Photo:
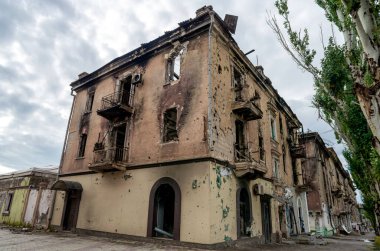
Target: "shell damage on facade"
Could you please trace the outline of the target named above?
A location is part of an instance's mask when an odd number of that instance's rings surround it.
[[[60,168],[59,180],[51,189],[59,190],[56,197],[52,223],[57,228],[82,232],[100,232],[147,237],[158,237],[205,244],[211,244],[248,237],[260,243],[279,241],[283,237],[309,231],[306,191],[302,173],[301,160],[306,158],[304,146],[299,143],[302,125],[290,108],[273,87],[262,66],[254,66],[240,49],[231,34],[232,29],[213,11],[210,5],[197,10],[195,18],[179,23],[179,27],[148,43],[112,61],[90,74],[83,73],[71,85],[74,98]]]

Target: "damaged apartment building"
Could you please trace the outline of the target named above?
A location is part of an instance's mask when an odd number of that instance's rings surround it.
[[[232,37],[234,16],[228,16],[224,21],[208,6],[197,10],[195,18],[179,23],[179,27],[112,61],[90,74],[83,73],[71,85],[74,98],[66,136],[58,180],[51,188],[59,191],[55,198],[52,226],[60,229],[91,233],[102,232],[134,236],[167,238],[187,242],[210,244],[250,237],[258,242],[274,242],[291,235],[309,231],[306,190],[298,188],[303,186],[301,158],[305,157],[305,149],[297,142],[302,125],[290,108],[273,87],[269,78],[264,75],[263,67],[253,65]]]
[[[353,225],[360,225],[360,219],[354,186],[348,171],[344,170],[342,165],[333,148],[327,148],[319,134],[315,132],[304,133],[300,138],[300,143],[305,146],[306,154],[306,158],[302,159],[302,177],[304,181],[303,189],[307,192],[307,198],[308,202],[310,231],[319,233],[324,236],[330,236],[339,232],[350,233]]]

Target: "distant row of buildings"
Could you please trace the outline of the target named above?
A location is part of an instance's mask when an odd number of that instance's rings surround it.
[[[211,244],[248,237],[263,243],[278,241],[282,238],[315,231],[323,235],[331,235],[341,230],[350,231],[361,224],[353,183],[332,148],[327,148],[318,133],[302,133],[302,124],[274,87],[261,66],[254,66],[240,49],[232,37],[234,18],[230,16],[223,20],[208,6],[197,10],[195,18],[179,23],[179,27],[148,43],[112,61],[90,74],[83,73],[71,85],[74,98],[57,181],[38,194],[43,197],[44,191],[52,191],[50,208],[45,221],[51,226],[59,229],[90,233],[102,232],[147,237],[160,237],[189,242]],[[29,183],[19,186],[17,182],[10,186],[2,186],[0,204],[2,208],[0,220],[4,222],[28,222],[28,206],[15,206],[16,189],[23,189],[23,194],[36,194],[37,184],[30,188]],[[33,222],[38,222],[41,217],[35,209]],[[14,207],[18,211],[12,219]]]

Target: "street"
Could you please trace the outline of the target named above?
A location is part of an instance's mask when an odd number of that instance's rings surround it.
[[[203,249],[180,246],[156,242],[144,242],[125,239],[114,239],[101,237],[87,236],[81,236],[71,233],[57,233],[35,232],[28,232],[10,231],[7,227],[0,230],[0,250],[24,251],[29,250],[49,251],[52,250],[69,251],[102,250],[190,250],[203,250]],[[372,242],[364,242],[363,239],[373,239],[373,235],[368,234],[365,236],[342,236],[331,239],[327,239],[327,245],[321,245],[281,244],[259,245],[254,246],[236,244],[236,247],[231,247],[223,250],[270,250],[293,251],[302,250],[309,251],[313,250],[324,251],[338,250],[351,251],[357,251],[380,250],[380,249],[375,249]]]

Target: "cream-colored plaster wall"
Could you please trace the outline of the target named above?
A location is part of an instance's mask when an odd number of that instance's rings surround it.
[[[140,236],[146,236],[147,232],[148,217],[149,195],[152,187],[156,181],[163,177],[169,177],[175,180],[178,184],[181,190],[181,219],[180,240],[188,242],[211,243],[210,234],[210,195],[209,184],[210,180],[209,173],[209,165],[207,161],[202,163],[155,167],[151,168],[130,170],[126,173],[132,177],[126,179],[122,172],[92,174],[66,177],[61,180],[75,181],[81,183],[83,190],[78,217],[77,228]],[[56,205],[54,212],[53,222],[57,224],[62,214],[62,200],[60,195],[57,195]],[[193,187],[195,181],[197,187]]]
[[[60,226],[62,221],[63,211],[64,204],[65,200],[65,192],[63,191],[57,191],[55,199],[52,217],[51,221],[51,225],[58,226]]]
[[[263,186],[263,194],[268,195],[272,195],[273,193],[273,184],[270,182],[266,180],[262,179],[258,179],[249,181],[249,185],[252,201],[252,209],[253,207],[252,215],[253,219],[252,226],[252,236],[255,236],[260,237],[263,235],[262,222],[261,201],[261,195],[256,195],[252,193],[254,185],[258,184]],[[271,217],[272,221],[272,233],[275,233],[273,225],[275,222],[273,218],[273,212],[270,213],[272,213]],[[271,199],[271,208],[275,207],[274,206],[273,203],[273,199]]]
[[[230,168],[214,163],[210,163],[210,191],[209,195],[210,207],[210,231],[211,243],[215,243],[237,239],[236,208],[236,193],[239,186],[238,182]]]

